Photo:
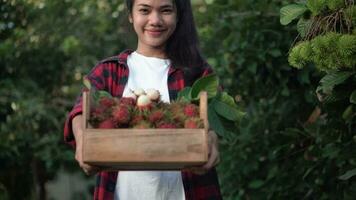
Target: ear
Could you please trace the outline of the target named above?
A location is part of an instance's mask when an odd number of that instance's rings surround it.
[[[133,22],[132,14],[129,14],[128,18],[130,23],[134,23]]]

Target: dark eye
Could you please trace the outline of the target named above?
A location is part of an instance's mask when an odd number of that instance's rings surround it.
[[[172,13],[174,11],[171,9],[163,9],[162,12],[168,14]]]
[[[146,14],[150,11],[148,9],[142,8],[143,9],[139,9],[139,12],[143,14]]]

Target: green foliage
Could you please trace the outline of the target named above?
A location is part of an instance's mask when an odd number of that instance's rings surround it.
[[[307,6],[310,11],[311,11],[314,16],[315,16],[321,13],[326,10],[326,1],[328,0],[307,0],[306,6]]]
[[[306,5],[310,11],[311,11],[314,16],[322,14],[323,12],[330,11],[334,11],[341,8],[345,7],[345,1],[343,0],[307,0]]]
[[[75,1],[32,1],[28,0],[10,1],[5,1],[0,2],[0,64],[2,69],[0,73],[0,164],[0,198],[16,199],[46,199],[45,184],[56,177],[58,169],[63,167],[68,170],[79,169],[74,160],[74,152],[63,144],[63,126],[66,114],[73,105],[76,97],[80,91],[82,74],[87,73],[98,60],[119,53],[123,48],[125,42],[130,41],[130,36],[124,41],[120,39],[120,35],[128,30],[117,25],[123,16],[122,9],[123,4],[122,0],[112,1],[81,0]]]
[[[218,79],[216,74],[211,74],[197,80],[193,83],[192,87],[187,87],[183,90],[178,93],[178,100],[183,101],[199,101],[199,95],[201,91],[206,91],[208,95],[208,119],[210,127],[220,136],[228,138],[230,133],[228,128],[232,129],[236,129],[236,126],[244,115],[241,106],[237,105],[232,97],[225,92],[218,91]],[[223,125],[223,121],[225,122]]]
[[[303,180],[307,181],[315,174],[315,170],[322,170],[322,173],[316,178],[314,183],[324,189],[329,189],[338,185],[333,194],[317,196],[318,199],[352,199],[356,193],[354,188],[356,185],[354,178],[355,174],[355,161],[349,153],[355,151],[354,144],[355,140],[356,118],[355,106],[352,103],[356,83],[355,68],[356,63],[355,59],[356,39],[355,31],[352,30],[355,25],[352,12],[354,6],[347,1],[315,1],[307,1],[307,5],[315,17],[310,18],[315,26],[319,26],[317,30],[313,32],[308,31],[313,29],[309,29],[299,28],[299,32],[307,30],[308,33],[303,35],[303,41],[295,45],[289,53],[289,63],[293,66],[298,68],[315,65],[320,71],[326,72],[326,75],[320,80],[320,84],[317,88],[318,99],[321,103],[321,108],[325,114],[322,118],[320,115],[318,121],[311,126],[306,126],[302,134],[308,136],[307,151],[304,151],[305,159],[315,161],[315,165],[310,165],[303,176]],[[318,190],[318,187],[312,188],[303,198],[315,197],[312,193]],[[321,167],[317,164],[321,159],[326,167]],[[337,173],[333,173],[327,169],[334,169]],[[327,27],[333,22],[332,28]],[[341,28],[346,25],[348,30]],[[329,179],[319,178],[323,176]],[[340,18],[340,14],[345,16]]]
[[[349,22],[347,23],[356,24],[356,5],[352,5],[348,7],[344,10],[343,15],[344,13],[344,19],[347,21]]]
[[[321,91],[328,94],[332,93],[332,91],[336,86],[341,84],[343,83],[349,78],[353,75],[353,73],[345,72],[335,72],[325,75],[320,81],[320,85],[317,90],[317,91]]]
[[[336,10],[341,8],[345,6],[345,0],[326,0],[326,4],[329,9],[332,10]]]
[[[298,21],[297,25],[297,29],[301,36],[301,37],[305,38],[307,34],[310,29],[312,24],[312,20],[310,19],[306,19],[303,17],[301,17]]]
[[[218,80],[215,73],[210,75],[206,76],[199,79],[193,84],[190,93],[190,98],[194,100],[196,100],[199,98],[199,94],[202,90],[207,91],[209,99],[210,98],[215,97],[217,93],[218,83],[219,85]]]
[[[280,13],[279,6],[290,3],[285,1],[230,1],[216,0],[213,4],[201,5],[207,11],[197,14],[203,48],[210,63],[218,74],[225,90],[234,96],[238,104],[243,105],[247,108],[247,114],[239,124],[238,129],[232,130],[228,140],[222,140],[221,151],[222,162],[218,168],[225,199],[320,199],[352,199],[356,193],[355,188],[356,184],[353,177],[343,182],[338,177],[355,168],[355,161],[353,157],[355,141],[354,136],[355,123],[346,124],[340,115],[347,105],[340,105],[336,108],[330,104],[326,105],[319,103],[315,91],[322,76],[317,72],[310,59],[310,51],[313,51],[311,42],[305,41],[298,51],[298,55],[302,54],[303,62],[309,66],[298,71],[290,68],[285,56],[295,35],[295,27],[280,27],[280,20],[276,15]],[[335,87],[336,91],[344,90],[344,85],[340,84]],[[307,12],[302,15],[305,20],[309,20]],[[226,127],[222,121],[217,127],[222,128]],[[319,106],[322,113],[312,115],[311,113],[318,113]],[[209,113],[209,118],[217,116]],[[251,3],[254,11],[250,13]]]
[[[339,177],[339,179],[344,180],[344,181],[349,179],[354,176],[356,176],[356,168],[353,169],[348,171],[344,174]]]
[[[307,9],[307,7],[303,4],[290,4],[280,9],[280,21],[282,25],[286,25],[288,24],[295,19],[302,15]]]
[[[322,36],[318,36],[311,40],[302,42],[292,48],[288,58],[291,65],[295,67],[300,68],[304,67],[307,63],[314,63],[318,69],[322,71],[339,70],[354,70],[356,66],[356,60],[354,59],[356,55],[356,35],[340,34],[330,32]]]
[[[312,44],[308,41],[303,41],[305,42],[301,42],[297,45],[292,48],[288,58],[289,63],[293,66],[300,69],[302,68],[308,63],[312,61],[312,57],[313,53],[311,45]]]

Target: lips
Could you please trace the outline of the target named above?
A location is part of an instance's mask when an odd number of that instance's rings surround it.
[[[158,30],[154,29],[146,29],[146,32],[150,35],[155,36],[159,36],[166,30],[160,29],[156,29]]]

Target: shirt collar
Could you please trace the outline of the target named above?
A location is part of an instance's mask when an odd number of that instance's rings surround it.
[[[118,63],[121,64],[127,68],[127,60],[129,55],[133,52],[134,52],[134,51],[130,49],[126,49],[128,50],[125,50],[118,55]],[[170,75],[174,72],[177,71],[177,68],[176,68],[171,64],[169,67],[168,75]]]

